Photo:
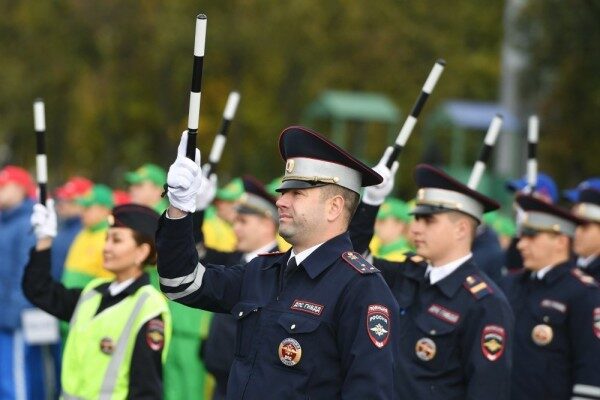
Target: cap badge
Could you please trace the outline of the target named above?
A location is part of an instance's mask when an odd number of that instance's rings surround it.
[[[435,356],[437,351],[435,341],[425,337],[418,340],[415,346],[415,351],[418,358],[424,361],[428,361],[432,360]]]
[[[286,338],[279,343],[278,354],[280,359],[283,364],[287,366],[294,366],[299,363],[302,355],[302,350],[301,346],[298,341],[292,338]]]
[[[533,328],[531,336],[533,341],[539,346],[543,346],[548,345],[552,341],[553,337],[553,332],[552,328],[548,325],[544,324],[538,324]]]
[[[289,159],[288,161],[287,159],[285,170],[288,174],[293,172],[295,164],[295,162],[293,159]]]
[[[106,337],[101,339],[100,344],[100,349],[102,353],[109,355],[111,355],[114,351],[115,346],[113,340],[110,338]]]

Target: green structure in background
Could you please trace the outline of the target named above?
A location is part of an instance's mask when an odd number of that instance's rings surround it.
[[[375,123],[384,125],[385,136],[381,138],[382,143],[392,143],[395,139],[401,116],[400,110],[389,98],[381,94],[366,92],[336,91],[329,90],[321,93],[317,99],[308,105],[303,114],[303,123],[308,126],[314,126],[318,121],[330,123],[331,139],[337,144],[350,150],[353,154],[362,159],[366,158],[364,138],[367,134],[367,125]],[[356,136],[358,140],[352,140],[352,135]],[[355,129],[351,130],[350,125]]]
[[[517,119],[497,104],[462,100],[448,100],[439,106],[424,123],[425,157],[426,162],[442,164],[451,175],[466,184],[468,180],[475,161],[479,154],[485,135],[494,116],[498,113],[503,114],[503,123],[500,135],[512,133],[518,129]],[[522,171],[517,168],[520,164],[520,152],[516,148],[509,163],[514,166],[512,176],[500,176],[495,173],[494,162],[497,156],[495,148],[491,159],[488,164],[484,175],[479,185],[478,190],[499,201],[503,206],[504,210],[510,210],[512,195],[505,190],[505,183],[507,179],[522,175]],[[442,154],[444,147],[448,148],[449,154]],[[436,146],[440,151],[436,154],[435,150]]]

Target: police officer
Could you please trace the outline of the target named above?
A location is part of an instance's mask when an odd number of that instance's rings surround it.
[[[398,331],[402,332],[398,345],[400,352],[400,369],[398,373],[401,398],[416,399],[508,399],[511,358],[513,316],[506,299],[498,288],[473,262],[471,248],[477,227],[484,213],[500,207],[495,201],[471,189],[434,167],[422,164],[415,168],[415,180],[419,188],[413,213],[415,220],[411,225],[411,232],[418,255],[408,255],[403,262],[391,262],[377,258],[372,262],[382,273],[400,306]],[[371,219],[377,202],[385,197],[386,191],[378,186],[366,189],[363,197],[371,206]],[[382,169],[384,162],[374,168],[389,179],[394,175]],[[362,226],[353,222],[351,229],[369,229],[362,216]],[[355,248],[363,250],[364,241]],[[361,211],[366,212],[364,203]]]
[[[192,239],[190,212],[195,210],[194,198],[202,183],[198,152],[195,163],[185,158],[186,132],[182,136],[177,159],[168,172],[170,207],[161,219],[157,237],[161,287],[168,297],[188,305],[231,314],[238,320],[235,359],[230,373],[227,391],[227,399],[393,399],[396,378],[394,334],[401,331],[395,325],[398,309],[392,295],[378,271],[354,252],[346,230],[358,201],[360,187],[377,184],[382,180],[380,175],[319,134],[303,127],[289,127],[282,132],[279,142],[280,153],[286,162],[285,175],[279,190],[282,194],[277,203],[281,235],[294,246],[289,252],[258,256],[245,266],[226,267],[199,263]]]
[[[573,209],[574,214],[586,222],[577,227],[574,242],[574,251],[578,255],[577,266],[596,279],[600,283],[600,191],[593,189],[584,189],[579,193],[578,202]]]
[[[529,399],[600,399],[600,370],[597,363],[600,358],[600,291],[593,278],[574,267],[570,257],[570,244],[576,228],[583,221],[563,209],[530,196],[519,196],[516,201],[524,213],[519,224],[520,239],[517,246],[523,257],[525,270],[508,277],[506,293],[515,313],[514,353],[511,396],[512,400]]]
[[[69,332],[64,349],[61,381],[64,399],[163,399],[162,368],[166,358],[171,329],[170,314],[164,297],[150,285],[149,277],[143,272],[144,265],[156,261],[153,235],[156,229],[158,214],[148,207],[131,204],[114,207],[109,219],[110,223],[103,252],[104,267],[116,275],[114,280],[100,278],[93,280],[82,289],[75,288],[67,289],[60,283],[53,280],[50,274],[51,241],[56,235],[56,217],[52,200],[48,200],[47,205],[35,204],[31,220],[38,242],[31,252],[29,261],[22,282],[23,292],[30,301],[38,307],[64,321],[70,321]]]
[[[202,240],[197,245],[201,262],[205,264],[221,264],[227,266],[232,266],[249,262],[260,254],[279,251],[276,239],[278,224],[278,214],[276,204],[276,199],[267,192],[263,184],[255,178],[250,176],[242,176],[244,191],[236,206],[236,215],[233,221],[233,228],[237,239],[236,252],[224,252],[201,246]],[[234,348],[237,320],[229,314],[218,313],[213,316],[207,338],[203,343],[201,349],[201,355],[207,369],[215,378],[216,383],[212,400],[226,399],[226,391],[229,372],[234,360]]]

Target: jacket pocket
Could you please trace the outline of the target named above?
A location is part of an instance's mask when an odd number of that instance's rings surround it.
[[[417,316],[415,320],[416,329],[413,332],[413,339],[414,345],[413,358],[417,364],[422,365],[425,369],[433,371],[442,371],[448,362],[458,349],[457,337],[456,333],[458,324],[452,324],[444,322],[430,315],[424,313]]]
[[[240,302],[233,307],[231,313],[237,320],[235,351],[234,356],[243,358],[247,357],[251,349],[254,338],[255,332],[257,328],[260,315],[260,308],[257,303],[251,302]]]

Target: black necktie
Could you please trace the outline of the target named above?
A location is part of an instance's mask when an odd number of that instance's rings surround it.
[[[284,280],[288,280],[298,268],[295,257],[291,257],[288,261],[285,271],[284,276]]]

